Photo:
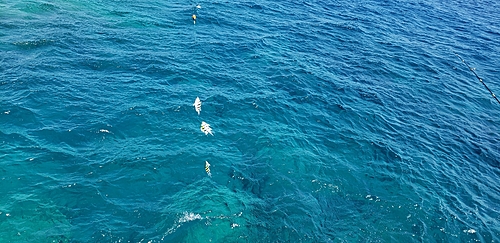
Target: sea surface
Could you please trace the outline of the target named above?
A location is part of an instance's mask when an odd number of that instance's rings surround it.
[[[0,0],[0,242],[408,242],[500,242],[500,105],[465,64],[469,64],[489,88],[500,95],[500,1],[490,0],[445,1],[431,0],[255,0],[251,1],[55,0]],[[201,132],[201,121],[210,124],[214,136]],[[193,105],[197,96],[202,102],[200,115]]]

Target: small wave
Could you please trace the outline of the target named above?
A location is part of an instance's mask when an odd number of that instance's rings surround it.
[[[99,132],[104,133],[112,133],[108,130],[104,129],[100,129]]]
[[[48,3],[44,3],[38,4],[32,3],[34,4],[28,4],[24,10],[25,11],[29,13],[43,14],[42,13],[57,11],[56,10],[60,8],[55,5]]]
[[[41,39],[40,40],[36,40],[22,41],[12,43],[14,44],[14,45],[24,49],[32,49],[40,47],[42,47],[50,45],[55,42],[53,40]]]

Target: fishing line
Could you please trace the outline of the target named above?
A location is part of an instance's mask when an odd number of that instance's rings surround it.
[[[469,69],[476,77],[484,86],[490,93],[495,100],[500,104],[500,101],[491,90],[477,74],[475,71],[475,68],[471,68],[460,55],[456,54],[454,55],[458,56],[461,60]]]

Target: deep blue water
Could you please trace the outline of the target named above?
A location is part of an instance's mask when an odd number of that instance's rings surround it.
[[[96,0],[13,0],[0,3],[0,242],[500,242],[500,106],[455,54],[464,58],[492,90],[500,93],[500,2],[491,0],[453,1],[386,0],[272,1],[163,2],[147,0],[102,1]],[[211,124],[214,136],[200,132],[201,121]],[[197,96],[203,102],[200,116],[192,105]],[[210,162],[211,178],[205,171],[205,160]],[[196,25],[190,18],[197,14]]]

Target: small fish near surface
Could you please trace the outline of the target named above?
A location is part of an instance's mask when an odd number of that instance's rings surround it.
[[[205,170],[208,176],[211,177],[212,177],[210,169],[210,165],[208,161],[204,161],[206,162],[205,165]]]
[[[200,115],[201,109],[201,99],[200,101],[199,97],[196,97],[195,101],[193,105],[195,107],[195,111],[199,114],[197,115]]]
[[[202,121],[201,125],[200,130],[205,133],[205,135],[211,134],[213,137],[212,129],[209,124],[203,121]]]

